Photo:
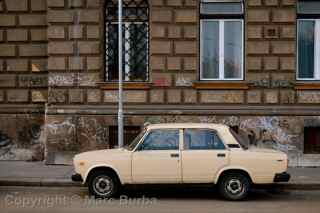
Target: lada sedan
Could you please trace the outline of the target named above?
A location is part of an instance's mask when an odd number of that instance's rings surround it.
[[[74,156],[74,167],[76,172],[72,177],[73,181],[79,181],[88,186],[90,194],[98,198],[111,198],[117,194],[122,185],[139,184],[198,184],[217,185],[219,191],[224,198],[230,200],[240,200],[246,197],[252,184],[268,184],[276,182],[288,182],[291,176],[287,173],[288,159],[286,154],[279,151],[267,149],[255,149],[246,147],[239,136],[228,126],[219,124],[207,124],[185,123],[183,124],[159,124],[147,126],[134,140],[130,145],[123,148],[85,152]]]

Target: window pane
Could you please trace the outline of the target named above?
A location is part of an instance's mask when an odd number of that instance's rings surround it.
[[[132,24],[131,23],[129,33],[130,31],[130,38],[128,42],[130,42],[130,48],[131,49],[127,50],[130,54],[129,60],[128,58],[130,68],[130,72],[127,77],[131,80],[138,80],[142,81],[146,79],[147,78],[146,73],[147,68],[148,50],[148,37],[146,36],[148,33],[148,29],[147,24]]]
[[[154,130],[148,134],[146,138],[143,142],[142,145],[139,149],[140,150],[178,150],[179,144],[179,130]]]
[[[243,76],[241,76],[242,68],[242,39],[243,41],[242,34],[242,23],[239,21],[224,21],[225,25],[224,30],[225,31],[224,46],[225,50],[224,51],[224,66],[225,78],[228,79],[239,79]]]
[[[118,33],[118,25],[116,24],[108,24],[107,35],[107,60],[108,79],[111,80],[117,80],[118,78]]]
[[[299,66],[299,78],[314,78],[314,32],[315,22],[313,21],[304,21],[300,20],[298,23],[298,30],[299,28],[298,37],[298,50],[299,50],[298,54],[299,60],[298,58]]]
[[[317,1],[311,2],[312,1],[308,1],[304,2],[299,2],[298,5],[297,9],[299,14],[319,14],[320,12],[320,2],[315,2]]]
[[[201,13],[202,14],[206,15],[223,14],[242,14],[243,12],[242,7],[242,3],[234,3],[230,2],[226,3],[218,3],[212,2],[204,3],[205,2],[201,3],[201,9],[200,7]]]
[[[118,40],[119,39],[118,32],[118,24],[110,24],[109,23],[107,31],[108,29],[107,38],[108,38],[107,43],[108,50],[107,53],[107,59],[108,79],[111,80],[118,80],[118,43],[119,45]],[[129,51],[126,51],[126,44],[127,43],[123,42],[123,51],[122,55],[124,61],[129,57],[125,54]],[[125,81],[125,71],[126,67],[124,62],[122,68],[123,70],[123,78]],[[123,38],[125,38],[125,32],[126,27],[124,22],[122,29],[123,33]]]
[[[202,70],[202,78],[209,79],[215,79],[219,78],[219,22],[217,21],[203,21],[202,24],[201,43],[202,41],[202,56],[201,60]]]
[[[189,150],[222,150],[226,148],[216,133],[210,130],[192,129],[188,129],[184,131],[184,149]]]

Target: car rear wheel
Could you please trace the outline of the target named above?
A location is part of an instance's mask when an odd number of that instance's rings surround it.
[[[219,190],[224,199],[236,201],[237,200],[241,200],[246,198],[250,189],[250,182],[247,176],[244,175],[239,173],[232,173],[224,175],[219,183]]]
[[[118,193],[120,185],[118,178],[111,172],[107,171],[98,171],[94,173],[89,177],[88,185],[89,193],[95,197],[95,198],[106,199],[114,197]]]

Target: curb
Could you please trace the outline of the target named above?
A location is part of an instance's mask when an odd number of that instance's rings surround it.
[[[35,178],[15,179],[10,178],[10,180],[8,179],[0,179],[0,186],[14,186],[39,187],[81,187],[83,186],[82,183],[72,182],[71,180],[67,179],[47,179]]]
[[[283,189],[284,190],[304,190],[309,191],[316,190],[320,190],[320,183],[318,182],[316,183],[288,183],[280,184],[276,184],[276,186]]]
[[[301,183],[293,182],[291,183],[277,183],[271,184],[255,185],[251,188],[256,189],[260,189],[272,191],[293,191],[297,190],[304,191],[311,191],[320,190],[320,182]]]
[[[19,179],[15,178],[12,178],[8,179],[0,179],[0,186],[14,186],[37,187],[83,187],[82,183],[78,182],[72,182],[71,180],[67,179],[55,179],[33,178],[21,178]],[[309,191],[316,190],[320,190],[320,182],[316,182],[312,183],[308,183],[281,183],[262,185],[257,185],[252,188],[263,189],[280,191],[295,190],[304,190]]]

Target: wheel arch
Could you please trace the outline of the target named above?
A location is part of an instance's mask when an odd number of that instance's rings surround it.
[[[230,168],[225,168],[219,171],[218,175],[217,175],[215,180],[215,184],[218,184],[222,177],[227,174],[234,173],[239,173],[244,175],[248,178],[251,183],[253,183],[252,175],[250,173],[247,169],[240,167],[228,167]]]
[[[87,184],[88,181],[90,176],[96,172],[97,171],[105,171],[112,172],[118,180],[121,185],[122,183],[122,182],[119,175],[118,171],[114,168],[108,165],[103,165],[103,164],[101,165],[96,165],[92,167],[91,167],[88,169],[86,174],[84,178],[83,179],[83,184]]]

